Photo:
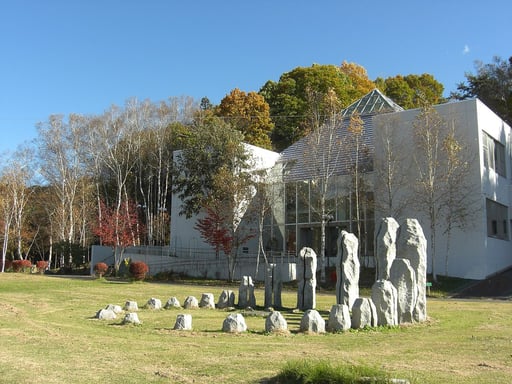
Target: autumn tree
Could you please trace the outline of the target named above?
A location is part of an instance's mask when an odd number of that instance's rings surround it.
[[[101,239],[102,244],[112,247],[114,252],[114,267],[117,274],[125,251],[126,247],[139,245],[139,239],[142,237],[144,229],[139,219],[136,204],[132,201],[122,201],[120,205],[122,209],[118,209],[117,205],[109,206],[102,200],[100,204],[101,216],[99,216],[97,224],[93,233]]]
[[[241,132],[244,136],[244,142],[267,149],[271,149],[270,135],[274,127],[270,117],[270,111],[269,106],[265,100],[260,94],[253,92],[246,93],[237,89],[233,89],[230,93],[222,99],[220,104],[216,109],[216,115],[227,119],[231,126]]]
[[[457,91],[451,94],[452,97],[460,100],[477,97],[493,110],[503,119],[512,125],[512,55],[507,61],[497,56],[495,56],[492,63],[485,64],[480,61],[475,62],[476,74],[469,73],[465,73],[466,81],[462,82],[457,85]]]
[[[443,96],[444,86],[440,83],[430,74],[426,74],[416,75],[412,74],[404,76],[400,75],[384,79],[380,78],[375,79],[375,84],[383,93],[405,109],[419,108],[426,102],[432,105],[438,104],[444,102]]]
[[[373,84],[366,78],[364,69],[354,64],[343,63],[341,67],[333,65],[321,65],[315,64],[310,67],[298,67],[282,75],[278,82],[268,81],[258,92],[263,96],[270,106],[270,112],[275,126],[272,136],[272,141],[275,148],[280,151],[286,148],[310,132],[310,126],[308,110],[309,106],[307,94],[313,92],[324,96],[331,88],[339,101],[340,108],[344,108],[374,88]],[[324,116],[328,115],[325,109],[320,109],[320,113]],[[328,104],[323,107],[328,108]]]

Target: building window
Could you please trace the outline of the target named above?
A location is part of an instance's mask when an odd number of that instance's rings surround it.
[[[490,237],[496,238],[504,240],[509,240],[508,229],[508,207],[486,198],[487,224],[487,235]]]
[[[506,177],[506,169],[505,146],[498,141],[495,140],[485,132],[483,134],[484,164],[488,168],[492,168],[495,172],[504,177]]]

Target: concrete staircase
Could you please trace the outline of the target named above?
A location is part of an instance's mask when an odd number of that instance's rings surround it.
[[[465,288],[452,296],[458,298],[480,297],[497,298],[512,298],[512,266],[507,269],[493,275],[484,280],[478,281]]]

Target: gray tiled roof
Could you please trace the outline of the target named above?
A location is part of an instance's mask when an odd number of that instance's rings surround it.
[[[281,152],[281,157],[280,161],[283,165],[285,170],[284,175],[284,182],[315,179],[321,176],[322,170],[327,167],[334,170],[333,175],[341,175],[349,173],[355,154],[347,144],[350,140],[347,128],[350,122],[350,118],[345,118],[336,130],[334,141],[338,147],[335,151],[335,155],[327,156],[324,151],[329,145],[327,136],[323,136],[320,144],[310,145],[310,141],[307,137],[303,138]],[[374,153],[373,144],[373,125],[372,116],[361,116],[364,127],[364,134],[361,141],[361,147],[365,150],[360,152],[359,159],[359,164],[369,166]],[[327,166],[323,167],[322,162],[323,160],[322,155],[329,162]],[[311,153],[311,151],[316,151],[316,153]]]
[[[309,136],[301,139],[282,152],[280,162],[284,168],[284,182],[314,179],[320,177],[325,167],[321,164],[324,159],[330,160],[327,167],[334,170],[333,175],[339,175],[348,174],[356,156],[346,143],[350,140],[347,130],[352,115],[357,112],[363,121],[364,133],[361,141],[363,149],[359,155],[359,163],[368,169],[372,167],[372,160],[374,156],[373,137],[373,116],[377,114],[403,111],[403,108],[381,93],[377,88],[349,106],[341,112],[342,121],[337,129],[334,141],[340,145],[338,154],[328,156],[325,149],[329,147],[328,136],[322,137],[320,144],[310,145]],[[316,154],[311,154],[311,151],[316,151]]]

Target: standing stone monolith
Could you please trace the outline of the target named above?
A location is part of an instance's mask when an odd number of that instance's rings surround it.
[[[358,240],[355,235],[346,231],[342,230],[339,235],[337,241],[338,253],[337,251],[336,270],[337,279],[336,286],[336,304],[345,304],[351,309],[355,301],[359,296],[359,286],[360,264],[358,256]]]
[[[239,288],[239,293],[238,306],[242,308],[251,307],[256,307],[256,301],[254,293],[254,285],[251,276],[243,276]]]
[[[321,333],[325,333],[325,320],[321,316],[317,310],[312,309],[308,309],[304,314],[301,320],[300,327],[300,331],[302,332]]]
[[[222,309],[234,307],[235,303],[235,295],[233,291],[231,290],[223,290],[220,295],[219,298],[217,305],[217,308]]]
[[[421,226],[417,220],[408,218],[401,227],[401,229],[397,244],[397,249],[398,255],[402,258],[408,259],[412,268],[416,272],[417,298],[413,311],[413,320],[420,322],[427,320],[426,284],[427,280],[427,242]]]
[[[331,308],[327,325],[327,330],[331,332],[345,331],[351,328],[351,321],[349,309],[347,305],[341,304],[334,304]]]
[[[371,299],[367,298],[357,298],[354,302],[352,308],[351,327],[354,329],[358,329],[368,327],[376,327],[378,322],[376,309]]]
[[[287,332],[287,322],[283,315],[280,312],[276,311],[272,311],[267,317],[265,321],[265,331],[268,332]]]
[[[176,320],[175,324],[173,328],[175,330],[192,330],[192,315],[190,314],[178,314]]]
[[[376,235],[376,256],[377,280],[388,280],[391,265],[396,256],[396,244],[399,228],[398,222],[392,217],[382,218],[379,229]]]
[[[267,308],[271,307],[276,308],[281,308],[282,306],[281,291],[282,293],[282,280],[281,271],[279,265],[274,263],[270,263],[266,266],[265,273],[265,286],[264,307]]]
[[[215,304],[214,297],[213,293],[203,293],[200,300],[199,305],[200,308],[211,309],[215,309]]]
[[[297,309],[304,310],[314,309],[316,306],[316,280],[317,256],[313,249],[308,247],[304,247],[300,250],[297,262],[297,278],[298,282],[297,305]]]
[[[394,326],[398,324],[397,299],[397,290],[389,280],[377,280],[372,287],[371,299],[375,306],[377,313],[377,325],[382,326]]]
[[[391,282],[397,290],[397,302],[398,322],[399,324],[406,323],[411,323],[413,320],[413,312],[414,306],[417,300],[417,290],[416,275],[408,259],[396,258],[393,262],[390,271],[390,280]]]

